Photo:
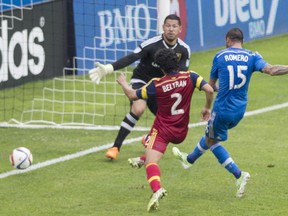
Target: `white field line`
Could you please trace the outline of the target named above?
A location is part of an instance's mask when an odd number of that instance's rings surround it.
[[[49,160],[32,165],[26,169],[20,170],[17,169],[10,171],[5,172],[0,174],[0,179],[5,178],[12,175],[15,175],[28,172],[34,170],[51,165],[69,160],[73,159],[90,154],[96,152],[110,148],[113,144],[114,143],[109,143],[111,144],[106,144],[101,146],[93,147],[89,149],[78,152],[71,154],[65,155],[65,156]],[[133,138],[126,141],[125,140],[123,144],[127,144],[139,141],[143,138],[141,137],[137,138]]]
[[[23,170],[16,170],[9,171],[2,173],[0,173],[0,179],[2,179],[10,176],[28,172],[41,168],[52,165],[58,163],[66,161],[80,157],[93,153],[110,148],[113,144],[114,143],[109,143],[111,144],[106,144],[101,146],[93,147],[89,149],[78,152],[71,154],[65,155],[65,156],[49,160],[32,165],[28,168]],[[252,111],[247,112],[246,111],[245,116],[250,116],[259,114],[280,109],[287,107],[288,107],[288,102],[286,103],[285,103],[268,107]],[[141,137],[137,137],[139,138],[134,138],[124,141],[123,145],[132,143],[138,141],[139,141],[143,138]],[[189,124],[189,128],[195,127],[202,126],[206,124],[206,122],[200,122],[193,124]]]

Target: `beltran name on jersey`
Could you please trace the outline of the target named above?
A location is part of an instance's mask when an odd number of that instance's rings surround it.
[[[167,92],[174,89],[175,88],[181,87],[185,87],[187,85],[187,81],[185,80],[179,80],[181,81],[176,81],[162,86],[163,92]]]
[[[172,77],[172,79],[166,79],[155,78],[151,79],[149,83],[145,85],[142,89],[140,89],[136,92],[138,97],[143,99],[147,99],[147,98],[152,96],[156,96],[156,87],[161,87],[162,91],[164,92],[168,92],[175,89],[176,88],[187,87],[187,77],[191,77],[190,78],[194,84],[194,86],[198,88],[199,90],[206,82],[202,79],[204,78],[200,76],[196,73],[191,71],[192,72],[179,72],[179,76]],[[159,82],[161,84],[156,84]],[[182,79],[185,78],[186,78],[186,79]]]

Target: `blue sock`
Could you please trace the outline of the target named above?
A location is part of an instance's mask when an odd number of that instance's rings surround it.
[[[241,175],[241,171],[238,167],[236,163],[233,161],[228,152],[220,143],[218,143],[211,146],[210,149],[218,160],[220,164],[224,167],[238,179]]]
[[[202,136],[200,140],[195,148],[187,157],[187,161],[190,163],[194,163],[208,148],[207,144],[206,146],[205,136]]]

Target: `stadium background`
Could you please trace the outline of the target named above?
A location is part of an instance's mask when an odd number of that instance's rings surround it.
[[[163,21],[160,14],[164,6],[170,8],[163,13],[176,13],[182,18],[183,30],[180,36],[184,41],[190,45],[192,52],[204,51],[217,47],[223,46],[224,36],[227,30],[232,27],[240,27],[244,32],[247,41],[288,33],[288,20],[287,15],[288,1],[282,0],[252,0],[248,1],[228,0],[173,0],[169,1],[127,0],[116,1],[88,0],[2,0],[1,4],[0,69],[0,99],[3,104],[0,108],[0,120],[2,127],[8,123],[30,123],[60,125],[74,124],[98,126],[103,129],[102,125],[117,126],[129,108],[129,104],[115,82],[116,74],[103,78],[101,85],[95,86],[87,76],[89,69],[93,68],[96,61],[104,63],[111,63],[132,51],[142,41],[159,33]],[[143,126],[148,126],[154,117],[147,114]],[[131,75],[131,68],[125,68],[126,73]],[[44,80],[52,80],[46,84]]]
[[[60,53],[63,60],[56,65],[56,75],[62,74],[62,68],[69,65],[74,53],[79,58],[93,58],[89,52],[83,53],[85,47],[93,47],[95,42],[93,37],[102,38],[99,43],[102,48],[111,48],[123,46],[125,37],[129,37],[128,49],[132,49],[136,46],[134,42],[139,43],[139,37],[143,40],[155,35],[155,19],[157,19],[157,13],[147,7],[157,7],[157,1],[150,1],[150,5],[146,5],[145,1],[125,0],[127,1],[112,1],[86,0],[82,1],[76,0],[72,1],[66,0],[49,1],[45,0],[22,1],[18,0],[3,0],[1,4],[2,23],[11,13],[10,9],[14,10],[16,14],[20,11],[18,8],[27,8],[34,4],[34,7],[30,10],[23,10],[23,15],[22,20],[16,19],[14,21],[16,28],[9,29],[8,37],[14,33],[30,26],[38,20],[35,16],[44,16],[48,20],[50,15],[44,12],[49,11],[60,24],[61,28],[57,27],[57,22],[50,21],[54,26],[50,26],[51,32],[45,35],[45,40],[58,35],[67,41],[66,48],[62,43],[62,47],[70,52],[62,52],[58,47],[57,52]],[[190,45],[192,52],[201,51],[221,46],[223,45],[223,36],[229,28],[237,26],[243,30],[245,35],[245,41],[248,41],[280,34],[288,33],[288,21],[287,14],[288,2],[284,0],[254,0],[244,2],[235,0],[201,0],[171,0],[171,12],[180,15],[183,23],[183,30],[180,37]],[[8,81],[3,81],[0,83],[1,87],[11,82],[18,84],[28,78],[22,77],[16,83],[11,76]],[[90,61],[85,63],[87,68],[93,68],[93,62]],[[114,29],[122,23],[126,31]],[[140,19],[136,22],[131,19],[138,19],[142,13],[145,20]],[[78,67],[83,66],[83,61],[77,61]],[[126,10],[129,5],[136,6],[130,10]],[[107,59],[115,59],[108,54]],[[52,54],[45,59],[53,58]],[[114,40],[115,35],[120,39]],[[59,45],[54,42],[54,47]],[[211,7],[203,7],[207,5],[211,5]],[[128,29],[133,27],[132,32]],[[49,67],[50,63],[44,66]],[[63,29],[63,33],[58,31]],[[3,42],[3,31],[2,34],[1,32]],[[51,10],[55,11],[55,15]],[[134,4],[137,2],[138,6]]]

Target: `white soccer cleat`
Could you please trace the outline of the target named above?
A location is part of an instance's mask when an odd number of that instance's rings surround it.
[[[177,147],[173,147],[172,150],[173,154],[179,161],[183,167],[184,169],[188,169],[193,165],[187,161],[187,158],[188,154],[184,152],[181,152]]]
[[[247,182],[250,178],[250,174],[247,172],[243,172],[242,170],[240,178],[238,180],[237,178],[236,185],[237,188],[236,197],[240,198],[244,195],[245,189]]]
[[[144,161],[139,158],[141,157],[136,157],[138,158],[129,158],[128,161],[132,168],[138,168],[138,169],[142,167],[144,165]]]
[[[152,210],[156,210],[159,206],[159,200],[166,196],[167,196],[167,192],[164,188],[160,188],[159,190],[152,194],[152,195],[148,204],[147,209],[148,212]]]

